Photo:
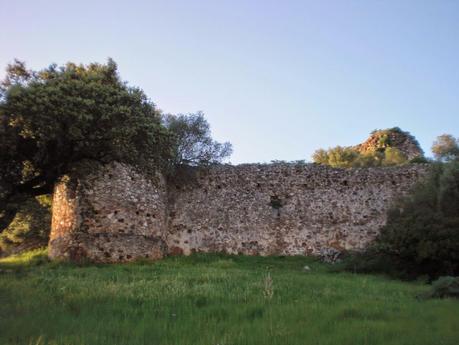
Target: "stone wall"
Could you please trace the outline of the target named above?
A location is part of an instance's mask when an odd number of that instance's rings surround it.
[[[87,259],[104,262],[116,262],[144,258],[156,259],[168,254],[188,254],[195,251],[238,253],[253,255],[315,255],[328,248],[340,250],[362,249],[374,238],[385,221],[385,214],[393,199],[408,191],[428,170],[425,165],[410,165],[386,168],[338,169],[311,164],[255,164],[234,166],[228,165],[216,166],[207,171],[197,171],[183,182],[166,182],[160,177],[150,180],[125,165],[115,163],[96,169],[90,174],[68,177],[56,185],[53,206],[53,220],[49,254],[53,258]]]
[[[197,184],[178,188],[170,187],[168,192],[173,195],[173,202],[169,205],[168,246],[175,252],[209,251],[234,253],[270,255],[299,255],[318,254],[322,248],[331,247],[338,249],[362,249],[374,238],[385,221],[385,213],[392,199],[408,191],[424,170],[417,165],[394,168],[337,169],[316,165],[273,164],[269,165],[218,166],[208,173],[198,177]]]
[[[129,166],[115,163],[105,166],[94,164],[79,168],[56,184],[53,197],[52,224],[49,246],[49,254],[50,258],[67,259],[74,261],[88,260],[103,262],[115,262],[128,261],[140,258],[155,259],[162,258],[166,253],[167,246],[164,240],[167,236],[166,229],[166,183],[160,176],[151,180],[139,174]]]

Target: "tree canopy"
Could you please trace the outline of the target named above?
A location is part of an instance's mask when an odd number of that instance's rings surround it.
[[[58,177],[63,174],[76,162],[86,159],[95,160],[103,163],[115,160],[131,164],[145,169],[171,171],[176,163],[192,163],[219,162],[231,153],[231,145],[217,143],[211,139],[209,126],[202,113],[195,115],[163,116],[140,88],[130,86],[120,78],[116,63],[110,58],[106,64],[92,63],[88,65],[78,65],[70,62],[62,66],[53,65],[38,71],[29,70],[23,61],[16,61],[8,66],[0,88],[0,231],[11,222],[23,198],[49,193]]]
[[[452,135],[448,134],[444,134],[437,137],[432,146],[432,151],[436,159],[440,161],[455,161],[459,160],[459,138],[456,138]]]

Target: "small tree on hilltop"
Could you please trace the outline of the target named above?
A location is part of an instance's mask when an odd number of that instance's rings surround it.
[[[448,161],[459,160],[459,138],[455,138],[449,134],[444,134],[437,137],[432,146],[432,151],[436,159],[440,161]]]

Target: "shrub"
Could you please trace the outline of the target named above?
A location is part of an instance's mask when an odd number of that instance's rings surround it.
[[[443,276],[436,280],[432,284],[431,290],[423,297],[430,298],[441,298],[452,297],[459,298],[459,277]]]
[[[396,148],[391,147],[387,147],[384,152],[384,158],[383,165],[388,166],[395,165],[399,165],[404,163],[408,160],[407,159],[406,155],[398,149]]]
[[[46,246],[48,241],[51,221],[51,205],[52,199],[50,195],[43,195],[36,197],[32,197],[21,203],[14,219],[4,231],[0,235],[0,251],[6,253],[18,251],[20,249],[28,249]]]
[[[416,139],[408,132],[405,132],[397,127],[381,130],[376,130],[372,132],[370,137],[364,142],[356,146],[345,147],[337,146],[327,150],[321,149],[316,150],[312,157],[314,162],[318,164],[323,164],[335,167],[349,168],[350,167],[366,167],[389,166],[400,165],[410,162],[409,158],[417,157],[422,158],[423,152]]]
[[[448,134],[444,134],[437,137],[436,141],[432,144],[432,151],[435,158],[440,161],[459,161],[459,138],[456,138],[452,135]]]
[[[409,162],[409,163],[416,164],[427,164],[432,162],[430,160],[426,158],[421,156],[419,156],[412,158]]]
[[[459,163],[452,162],[447,164],[437,164],[432,166],[432,173],[425,181],[417,186],[411,194],[397,202],[389,212],[387,223],[382,229],[374,243],[366,252],[355,255],[347,261],[346,269],[362,272],[383,272],[407,278],[414,278],[420,275],[428,275],[431,279],[444,275],[459,275]]]

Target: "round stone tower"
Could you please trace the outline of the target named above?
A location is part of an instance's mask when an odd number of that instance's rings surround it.
[[[56,184],[54,192],[52,223],[49,246],[49,258],[76,261],[111,262],[121,262],[139,259],[160,259],[167,253],[167,247],[164,238],[166,231],[166,185],[164,179],[158,175],[151,180],[138,173],[130,166],[118,163],[103,165],[92,162],[86,162],[76,167],[70,174],[65,176]]]

